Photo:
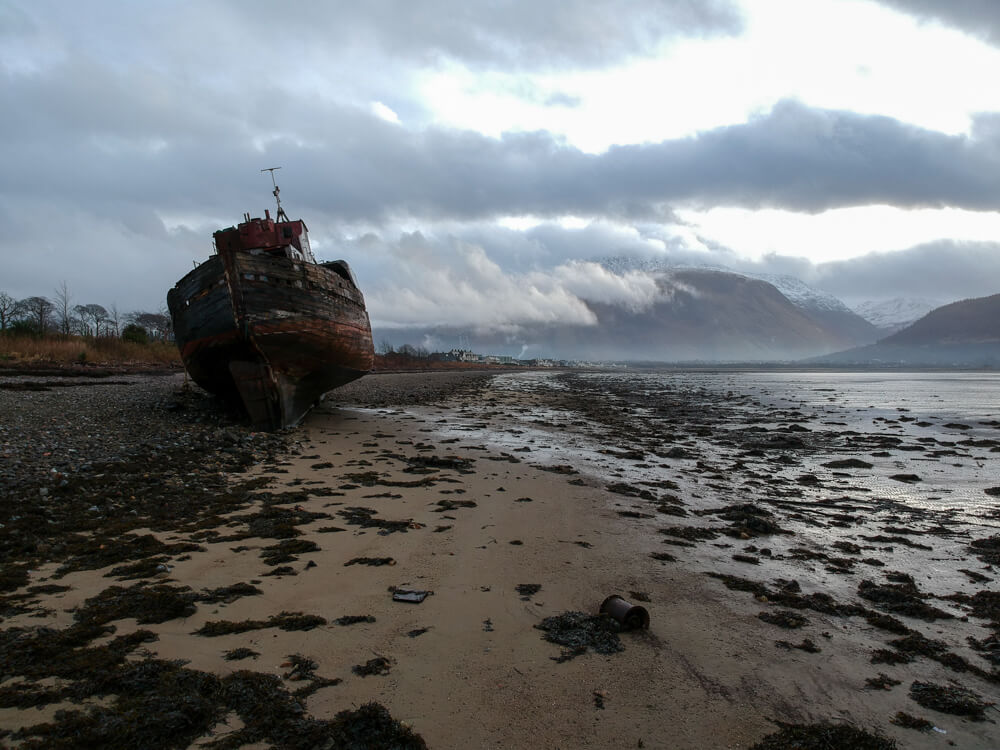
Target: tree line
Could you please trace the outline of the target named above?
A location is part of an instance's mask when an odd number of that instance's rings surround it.
[[[144,343],[150,340],[166,341],[172,338],[171,318],[164,312],[135,311],[123,312],[114,303],[109,307],[94,303],[76,304],[65,281],[56,288],[53,297],[33,296],[18,300],[0,289],[0,335],[20,335],[43,336],[57,334],[101,338],[117,338]]]

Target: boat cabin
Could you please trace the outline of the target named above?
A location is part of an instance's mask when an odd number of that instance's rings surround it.
[[[228,252],[244,252],[254,255],[264,254],[315,263],[309,242],[307,227],[302,220],[275,221],[271,218],[269,210],[265,210],[265,218],[252,218],[245,213],[245,221],[236,226],[217,231],[213,235],[217,251],[221,254]]]

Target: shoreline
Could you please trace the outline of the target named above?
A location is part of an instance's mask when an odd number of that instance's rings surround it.
[[[26,610],[4,618],[3,627],[69,627],[89,599],[111,585],[127,588],[141,581],[196,593],[244,583],[262,592],[220,601],[198,600],[179,616],[141,625],[131,618],[112,620],[118,637],[144,629],[159,637],[142,645],[159,659],[189,659],[188,669],[224,676],[244,668],[278,677],[289,691],[323,678],[342,682],[318,687],[303,700],[310,715],[322,720],[375,699],[434,747],[551,745],[555,747],[747,747],[777,729],[770,718],[788,722],[844,721],[888,734],[907,747],[939,747],[939,735],[894,727],[887,722],[899,709],[932,716],[961,747],[987,747],[995,726],[924,710],[907,699],[908,676],[943,683],[958,677],[988,696],[997,686],[927,658],[900,665],[871,664],[868,656],[891,636],[855,616],[766,601],[779,590],[769,579],[763,543],[782,555],[773,537],[741,540],[758,562],[742,564],[769,588],[767,594],[730,589],[704,574],[706,564],[669,540],[707,547],[732,540],[694,541],[662,534],[657,527],[704,526],[717,516],[691,512],[718,506],[737,488],[716,475],[722,467],[698,466],[699,437],[676,424],[671,440],[627,430],[605,436],[606,460],[625,475],[614,492],[603,469],[581,472],[580,455],[548,462],[538,437],[523,430],[534,419],[540,432],[578,429],[570,423],[621,424],[612,402],[573,403],[573,395],[496,389],[493,372],[385,375],[336,392],[295,431],[279,436],[248,436],[200,401],[162,415],[175,420],[173,437],[187,435],[211,457],[218,437],[230,442],[226,460],[202,470],[221,479],[208,489],[247,487],[198,520],[161,518],[149,527],[116,528],[119,539],[155,538],[164,549],[97,567],[79,567],[55,579],[57,566],[86,556],[47,553],[52,562],[28,569],[15,597],[35,584],[71,587],[7,602]],[[621,634],[625,651],[606,655],[589,652],[557,664],[562,651],[535,627],[544,618],[575,610],[594,614],[606,595],[646,594],[651,630]],[[623,454],[643,448],[647,462],[654,442],[689,450],[690,457],[660,460],[693,480],[688,488],[642,488],[624,470],[642,461]],[[266,621],[284,611],[320,617],[327,622],[305,631],[269,627],[213,637],[192,634],[210,622]],[[52,703],[44,708],[0,708],[0,729],[32,724],[54,714]],[[757,615],[790,608],[809,622],[791,631],[761,621]],[[389,586],[434,591],[420,604],[393,602]],[[146,578],[105,577],[111,568],[153,560]],[[521,442],[527,451],[506,450],[479,439],[489,430]],[[865,690],[865,679],[882,672],[905,683],[891,690]],[[798,641],[805,635],[821,648],[819,653],[774,647],[774,640]],[[227,662],[223,653],[242,647],[259,652],[257,657]],[[317,663],[315,669],[296,672],[288,657],[297,653]],[[934,636],[933,626],[903,616],[908,628]],[[213,736],[240,729],[241,721],[231,716]],[[370,669],[389,673],[360,676],[351,670],[382,658]],[[542,586],[526,597],[516,589],[520,583]],[[966,648],[962,657],[980,666],[984,661]],[[340,618],[374,618],[374,622],[334,623]],[[684,396],[692,413],[699,408],[692,396]]]

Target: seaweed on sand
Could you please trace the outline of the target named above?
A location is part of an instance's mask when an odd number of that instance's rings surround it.
[[[898,711],[894,717],[890,721],[892,724],[906,728],[914,729],[922,731],[929,731],[934,725],[929,721],[920,717],[913,716],[903,711]]]
[[[542,584],[526,584],[522,583],[517,585],[515,588],[517,592],[524,600],[528,600],[532,596],[542,589]]]
[[[289,508],[282,507],[266,506],[259,512],[233,517],[232,522],[247,523],[247,530],[231,535],[219,538],[215,541],[236,541],[252,537],[282,539],[287,539],[302,534],[296,527],[320,519],[332,518],[328,513],[307,511],[299,507]]]
[[[171,619],[190,616],[196,609],[194,603],[198,595],[187,586],[172,586],[165,584],[149,585],[145,582],[140,582],[127,588],[112,586],[106,589],[99,594],[86,600],[81,608],[76,611],[74,617],[80,622],[92,623],[98,625],[121,619],[133,617],[141,624],[161,623]]]
[[[720,518],[731,522],[730,526],[722,529],[724,534],[738,538],[744,538],[777,534],[790,534],[793,533],[780,527],[775,521],[771,520],[773,514],[768,510],[752,503],[730,505],[706,512],[716,515]]]
[[[376,517],[377,511],[369,508],[359,507],[350,507],[336,512],[350,525],[355,525],[364,528],[378,528],[382,534],[397,532],[407,532],[413,523],[412,519],[400,520],[389,520]]]
[[[315,670],[319,667],[318,663],[312,659],[299,654],[292,654],[287,657],[288,661],[281,666],[290,667],[290,671],[284,675],[284,679],[290,681],[307,681],[307,684],[295,690],[293,696],[300,698],[306,697],[323,687],[339,685],[343,681],[337,677],[332,679],[320,677],[315,674]]]
[[[273,565],[291,562],[297,560],[297,555],[309,552],[319,551],[320,547],[314,541],[299,539],[285,539],[277,544],[263,548],[260,555],[266,564]]]
[[[361,565],[379,567],[377,566],[395,565],[396,561],[391,557],[379,557],[375,558],[369,557],[356,557],[344,563],[344,566]]]
[[[88,694],[116,694],[115,700],[108,705],[93,706],[85,710],[64,710],[56,712],[53,721],[22,729],[15,733],[21,748],[65,748],[90,747],[115,748],[174,748],[185,747],[215,724],[221,713],[217,698],[219,680],[214,675],[184,668],[175,663],[159,660],[146,660],[132,664],[127,664],[107,676],[109,680]]]
[[[242,660],[248,658],[255,658],[261,654],[246,647],[241,647],[224,652],[224,659],[228,661]]]
[[[914,681],[911,685],[909,694],[911,698],[923,707],[955,715],[966,716],[975,721],[985,720],[984,710],[993,704],[983,700],[981,696],[970,690],[956,685],[940,685],[928,682]]]
[[[348,626],[360,623],[372,623],[376,622],[376,617],[369,615],[346,615],[333,620],[334,623],[341,626]]]
[[[264,621],[256,620],[246,620],[239,622],[221,620],[217,621],[208,621],[193,634],[211,637],[233,634],[268,628],[276,627],[286,631],[293,631],[310,630],[318,626],[325,625],[327,621],[322,616],[283,612]]]
[[[938,619],[951,619],[954,615],[927,604],[923,601],[927,595],[921,593],[912,581],[907,581],[899,583],[877,584],[869,580],[864,580],[859,583],[858,590],[858,596],[873,602],[882,609],[895,614],[901,614],[927,621],[932,621]]]
[[[364,677],[372,675],[382,675],[389,674],[391,665],[390,661],[384,657],[378,657],[368,660],[364,665],[356,665],[352,667],[352,672],[357,675]]]
[[[215,750],[234,750],[246,744],[267,742],[286,750],[308,750],[319,747],[359,750],[363,748],[398,748],[402,750],[425,750],[426,745],[421,737],[391,717],[387,710],[378,703],[368,703],[353,711],[341,711],[331,720],[318,720],[307,716],[299,698],[287,692],[277,676],[246,671],[239,671],[222,679],[221,692],[222,702],[229,709],[236,712],[246,725],[242,729],[206,744]]]
[[[155,556],[172,555],[187,552],[204,550],[200,545],[188,542],[165,544],[151,534],[139,535],[128,533],[114,539],[98,534],[88,537],[66,536],[65,562],[53,573],[53,578],[60,578],[68,573],[80,570],[90,570]]]
[[[894,686],[902,683],[898,680],[894,679],[883,673],[879,673],[878,677],[866,679],[866,689],[872,690],[876,689],[883,690],[889,690]]]
[[[259,595],[263,593],[260,589],[253,585],[248,583],[238,583],[230,585],[219,587],[210,590],[206,590],[196,598],[199,602],[216,603],[230,603],[241,597],[246,596]]]
[[[777,732],[764,737],[761,741],[751,747],[750,750],[831,750],[835,748],[850,748],[854,750],[896,750],[896,742],[880,734],[875,734],[849,725],[841,724],[836,725],[826,722],[807,725],[801,725],[776,722],[781,729]]]
[[[556,661],[564,661],[584,653],[589,649],[601,654],[612,654],[625,650],[618,636],[619,626],[612,618],[606,615],[595,616],[576,611],[570,611],[562,614],[548,617],[534,626],[544,632],[543,638],[549,642],[568,647]]]
[[[778,589],[771,589],[764,584],[736,576],[709,571],[705,574],[718,579],[729,589],[749,592],[761,600],[796,609],[810,609],[821,613],[838,616],[848,616],[863,615],[867,613],[866,609],[853,604],[840,604],[831,596],[823,592],[818,592],[802,595],[798,583],[794,581],[780,582]]]
[[[763,621],[772,624],[785,628],[792,629],[802,627],[809,624],[809,620],[805,616],[798,613],[785,610],[781,610],[774,612],[765,611],[758,614],[758,618]]]

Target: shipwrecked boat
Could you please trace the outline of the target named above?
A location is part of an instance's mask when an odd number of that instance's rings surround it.
[[[182,278],[166,296],[176,339],[186,369],[195,382],[208,391],[244,407],[255,429],[272,430],[295,425],[326,392],[363,376],[373,368],[374,352],[371,329],[362,293],[346,261],[315,262],[304,220],[290,220],[282,207],[272,167],[271,172],[278,212],[273,220],[268,209],[262,219],[245,214],[243,223],[214,232],[215,254]]]

